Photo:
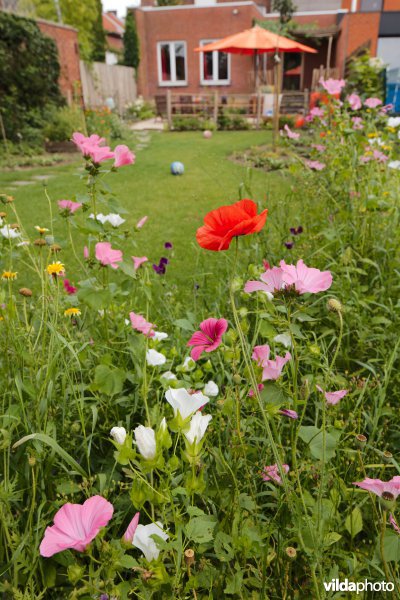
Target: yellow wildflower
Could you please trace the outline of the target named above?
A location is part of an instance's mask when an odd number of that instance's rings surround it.
[[[16,279],[17,275],[17,272],[7,271],[3,271],[3,273],[1,277],[4,280],[12,280]]]
[[[51,275],[56,276],[56,275],[60,276],[64,274],[65,273],[65,269],[64,264],[59,261],[57,261],[57,262],[49,264],[46,269],[48,274]]]
[[[373,133],[369,133],[368,132],[367,137],[371,139],[373,138],[376,138],[377,137],[377,133],[375,132],[371,132]]]
[[[81,310],[75,307],[72,307],[67,309],[64,312],[64,316],[68,317],[79,316],[81,315]]]
[[[43,227],[37,226],[33,227],[38,231],[40,235],[44,235],[43,234],[49,231],[49,229]]]

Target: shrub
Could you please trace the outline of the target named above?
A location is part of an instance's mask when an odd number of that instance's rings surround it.
[[[0,107],[7,137],[13,140],[31,135],[28,128],[40,128],[43,124],[43,117],[45,109],[50,105],[60,105],[62,101],[58,85],[58,79],[60,70],[56,46],[53,40],[43,35],[35,22],[4,12],[0,12]]]
[[[89,109],[85,111],[86,123],[87,129],[89,134],[97,133],[97,134],[108,139],[120,139],[123,135],[123,126],[118,115],[106,107],[95,109]]]
[[[84,116],[81,108],[76,105],[55,109],[50,112],[48,121],[43,130],[44,136],[50,141],[58,141],[60,142],[70,140],[74,131],[81,130],[83,127]]]
[[[211,121],[203,117],[199,116],[172,116],[172,129],[175,131],[193,131],[200,130],[215,129],[215,124]]]
[[[384,100],[385,96],[385,66],[380,58],[372,57],[368,51],[351,60],[348,69],[348,73],[346,81],[346,89],[349,93],[356,91],[364,98],[371,97],[377,97]]]

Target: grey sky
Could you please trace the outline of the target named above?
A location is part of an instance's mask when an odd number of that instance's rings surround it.
[[[137,0],[102,0],[103,8],[104,11],[111,10],[117,10],[118,16],[121,17],[125,17],[126,13],[126,8],[132,6],[138,5],[140,2]]]

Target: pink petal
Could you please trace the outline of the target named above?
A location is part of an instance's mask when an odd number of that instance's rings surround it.
[[[140,512],[137,512],[129,524],[123,536],[123,540],[127,543],[132,543],[133,538],[139,522]]]

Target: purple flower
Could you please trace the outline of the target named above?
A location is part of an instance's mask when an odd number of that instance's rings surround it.
[[[292,419],[298,419],[298,414],[296,411],[288,409],[282,409],[278,411],[279,413],[280,414],[288,417]]]
[[[164,275],[166,272],[166,264],[167,266],[169,264],[169,260],[167,258],[163,257],[160,260],[158,266],[157,264],[153,264],[152,266],[154,271],[158,274],[160,275]]]
[[[292,235],[298,235],[302,233],[303,232],[303,228],[304,227],[300,226],[296,228],[293,227],[289,229]]]
[[[165,242],[164,247],[166,249],[171,249],[173,248],[173,244],[170,242]]]
[[[294,245],[294,242],[292,241],[288,242],[284,242],[285,247],[288,249],[292,249]]]

